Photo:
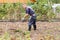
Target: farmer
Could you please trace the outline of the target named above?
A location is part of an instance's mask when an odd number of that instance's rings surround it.
[[[25,4],[23,4],[23,8],[26,10],[26,14],[25,15],[22,19],[23,20],[25,20],[26,17],[30,16],[28,24],[28,30],[31,31],[31,26],[33,25],[35,31],[36,29],[36,16],[33,9]]]

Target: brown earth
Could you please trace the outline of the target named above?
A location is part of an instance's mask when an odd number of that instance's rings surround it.
[[[37,27],[37,30],[35,32],[32,27],[32,29],[30,33],[31,33],[31,40],[46,40],[44,39],[50,36],[51,36],[50,39],[54,37],[54,40],[60,40],[60,22],[38,22],[36,23]],[[0,34],[2,34],[6,31],[10,32],[10,29],[16,30],[14,29],[19,29],[23,31],[27,31],[28,27],[27,23],[29,22],[0,22]],[[49,40],[48,38],[47,40]],[[1,32],[1,30],[2,30],[2,31]],[[11,30],[11,32],[12,32],[12,31]],[[14,34],[14,33],[13,32],[13,34]]]

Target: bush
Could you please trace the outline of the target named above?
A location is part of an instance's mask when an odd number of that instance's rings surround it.
[[[60,6],[57,6],[56,8],[56,12],[59,13],[60,13]]]
[[[45,2],[41,1],[43,2],[39,1],[38,3],[36,2],[32,7],[35,11],[37,15],[38,19],[37,17],[37,20],[48,20],[48,21],[55,17],[55,14],[53,13],[51,4],[47,3],[44,1]]]
[[[0,7],[0,20],[4,20],[2,19],[6,20],[4,19],[8,20],[12,20],[12,21],[16,20],[20,20],[21,18],[21,13],[25,11],[24,10],[22,7],[21,3],[4,3],[6,4],[1,4]]]

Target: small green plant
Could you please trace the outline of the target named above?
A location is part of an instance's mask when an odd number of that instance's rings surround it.
[[[25,31],[27,32],[24,32],[25,38],[27,40],[31,40],[30,36],[30,32],[29,31]]]
[[[10,35],[6,32],[0,39],[1,40],[10,40]]]
[[[13,35],[8,33],[8,31],[7,33],[6,31],[4,35],[0,37],[0,40],[31,40],[30,36],[30,32],[26,31],[24,32],[20,31],[22,32],[17,31],[16,33],[15,31],[15,35],[14,33]]]
[[[60,6],[57,6],[56,8],[56,12],[59,13],[60,13]]]

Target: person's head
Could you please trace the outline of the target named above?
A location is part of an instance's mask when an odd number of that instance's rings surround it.
[[[26,4],[25,4],[22,5],[25,10],[27,6]]]

